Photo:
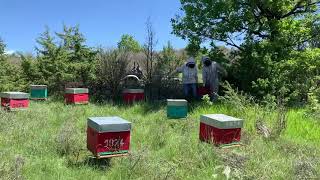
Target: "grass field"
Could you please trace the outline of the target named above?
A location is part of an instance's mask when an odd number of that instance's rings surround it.
[[[306,117],[303,109],[291,109],[287,115],[287,127],[281,134],[279,138],[271,139],[264,139],[255,131],[255,123],[257,119],[263,119],[271,129],[276,126],[277,113],[258,107],[247,107],[242,111],[229,105],[217,104],[210,106],[204,103],[196,103],[192,105],[187,120],[167,120],[165,104],[140,104],[132,106],[113,106],[109,104],[102,105],[72,106],[65,106],[62,102],[46,102],[32,102],[30,108],[25,111],[8,113],[1,110],[0,114],[0,179],[116,179],[224,179],[228,178],[237,179],[297,179],[320,178],[320,121]],[[86,125],[87,117],[96,116],[115,116],[119,116],[133,123],[131,146],[131,155],[123,158],[113,158],[108,162],[102,161],[98,162],[91,159],[90,154],[86,149]],[[208,144],[198,141],[199,115],[208,113],[223,113],[245,119],[245,125],[242,136],[243,147],[228,149],[221,149]]]

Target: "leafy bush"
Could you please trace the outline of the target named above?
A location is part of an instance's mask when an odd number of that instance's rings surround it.
[[[260,78],[253,82],[253,91],[260,97],[262,97],[269,93],[277,97],[282,96],[287,97],[290,104],[296,104],[307,101],[308,93],[313,84],[313,79],[315,79],[320,73],[319,69],[320,65],[320,49],[310,49],[303,51],[295,51],[291,53],[288,59],[282,60],[278,62],[270,64],[268,69],[268,74],[271,74],[267,78],[267,76]]]
[[[120,91],[121,85],[120,83],[125,76],[126,74],[127,65],[129,61],[129,57],[127,52],[125,51],[117,50],[113,50],[105,51],[101,50],[98,54],[98,60],[96,70],[96,75],[97,79],[95,85],[95,89],[99,96],[103,98],[106,98],[107,93],[106,95],[107,90],[111,90],[110,91],[111,98],[115,100],[117,98]]]
[[[320,89],[319,85],[315,85],[311,87],[308,94],[308,106],[307,111],[308,115],[310,115],[316,117],[316,118],[320,118]],[[320,79],[319,76],[316,80]]]

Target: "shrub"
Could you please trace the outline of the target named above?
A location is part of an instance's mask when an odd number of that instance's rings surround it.
[[[98,96],[103,97],[105,98],[107,94],[106,93],[109,88],[110,91],[111,97],[114,101],[116,99],[120,91],[121,86],[120,84],[123,78],[125,77],[126,73],[127,65],[129,61],[129,57],[127,52],[118,50],[107,50],[109,51],[100,50],[98,54],[98,60],[96,70],[96,74],[97,80],[95,85],[95,89],[98,94]]]
[[[320,118],[320,87],[315,82],[315,85],[310,88],[308,95],[308,102],[307,111],[308,115],[315,116],[313,117]],[[319,77],[318,77],[316,82],[318,81]]]

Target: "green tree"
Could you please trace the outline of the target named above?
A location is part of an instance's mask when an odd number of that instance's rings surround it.
[[[316,35],[315,28],[319,23],[319,15],[317,11],[320,4],[320,0],[268,0],[264,1],[252,0],[243,0],[237,1],[233,0],[217,1],[198,0],[194,1],[190,0],[181,0],[182,8],[184,15],[172,19],[174,33],[179,36],[192,42],[210,42],[215,47],[216,42],[222,42],[227,45],[236,48],[236,58],[229,62],[232,66],[229,74],[233,77],[234,81],[241,89],[263,98],[268,92],[278,96],[279,92],[286,92],[287,95],[294,93],[288,85],[290,81],[294,81],[295,78],[289,79],[283,78],[282,83],[279,79],[279,75],[285,77],[280,68],[287,62],[303,50],[312,47],[312,40]],[[287,69],[286,71],[294,71],[294,69]],[[312,66],[316,64],[309,64]]]
[[[5,54],[5,48],[6,46],[3,40],[0,37],[0,92],[3,91],[19,91],[24,89],[24,83],[20,77],[19,71],[19,68],[8,62],[8,59],[6,55]]]
[[[78,26],[72,27],[63,26],[63,32],[59,33],[51,34],[48,27],[40,36],[37,40],[38,45],[36,48],[37,55],[36,59],[30,57],[22,56],[22,67],[24,76],[29,83],[36,83],[47,84],[50,91],[54,93],[62,91],[68,82],[76,82],[85,86],[89,86],[93,81],[95,77],[95,67],[97,51],[89,47],[85,43],[85,38],[80,32]]]
[[[128,34],[125,34],[121,36],[121,40],[118,43],[118,49],[127,51],[136,52],[140,52],[142,49],[138,41],[135,40],[134,37]]]
[[[72,81],[73,75],[68,62],[69,55],[68,51],[64,47],[64,45],[58,45],[55,41],[55,37],[51,35],[48,28],[47,28],[45,32],[41,34],[37,41],[39,45],[36,49],[38,54],[37,59],[37,67],[41,74],[41,79],[44,80],[43,83],[48,85],[48,87],[51,92],[55,92],[62,91],[65,81]]]
[[[156,74],[163,76],[167,76],[175,70],[175,69],[183,64],[184,60],[183,58],[178,56],[170,41],[169,41],[166,46],[165,45],[159,55],[157,63],[155,67]]]
[[[0,56],[4,55],[6,45],[5,45],[4,41],[0,38]]]
[[[97,51],[94,50],[86,45],[85,44],[86,40],[84,36],[79,30],[79,26],[72,27],[68,27],[64,25],[62,33],[56,33],[56,34],[60,39],[62,42],[62,48],[66,51],[67,51],[68,56],[67,60],[69,64],[69,69],[74,75],[73,79],[75,80],[73,81],[78,81],[82,82],[85,86],[88,86],[90,82],[94,79],[94,74],[95,70],[94,69],[94,65],[96,58]]]
[[[280,43],[282,48],[291,47],[306,41],[310,38],[312,27],[319,21],[319,16],[317,13],[317,7],[320,1],[304,0],[268,0],[264,1],[256,0],[238,0],[240,1],[231,0],[219,1],[215,0],[211,1],[203,0],[181,0],[182,8],[186,15],[182,16],[178,16],[172,21],[174,33],[185,39],[206,41],[220,41],[237,48],[243,51],[248,41],[253,42],[268,40],[275,44]],[[239,37],[241,41],[239,46]],[[279,48],[277,45],[274,49]]]

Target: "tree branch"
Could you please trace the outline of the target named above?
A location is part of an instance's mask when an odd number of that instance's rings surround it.
[[[235,44],[232,39],[228,36],[227,38],[231,41],[229,42],[228,40],[220,39],[216,38],[216,40],[224,43],[227,45],[233,46],[234,47],[240,50],[240,51],[244,51],[245,50],[241,47]]]
[[[319,0],[318,0],[314,2],[305,2],[307,3],[306,5],[302,5],[302,3],[306,0],[300,0],[291,11],[288,12],[288,13],[281,16],[280,19],[288,17],[292,15],[305,13],[308,12],[316,12],[314,11],[308,10],[308,6],[309,7],[313,5],[319,4],[320,2]],[[302,11],[301,8],[304,8]]]

